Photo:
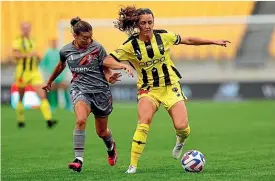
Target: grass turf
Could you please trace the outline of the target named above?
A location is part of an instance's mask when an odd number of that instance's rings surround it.
[[[59,109],[53,116],[60,121],[56,128],[48,130],[40,112],[36,110],[25,110],[26,125],[25,129],[17,129],[15,111],[9,106],[2,106],[1,111],[2,115],[2,158],[1,175],[3,181],[49,181],[100,180],[134,180],[139,181],[144,180],[193,180],[225,181],[233,180],[262,181],[275,180],[275,101],[253,101],[225,103],[219,102],[203,101],[201,102],[187,102],[191,130],[191,134],[188,140],[185,150],[196,149],[202,152],[206,158],[206,166],[204,172],[197,174],[184,172],[179,161],[172,158],[171,151],[175,142],[175,136],[173,126],[169,116],[164,109],[160,109],[155,116],[149,133],[145,150],[139,163],[138,173],[134,175],[124,175],[129,163],[131,142],[136,125],[136,103],[120,103],[114,105],[114,110],[110,118],[109,126],[117,143],[119,158],[117,165],[113,167],[108,166],[106,153],[103,142],[95,135],[93,116],[88,120],[86,140],[84,164],[82,173],[73,173],[67,167],[67,163],[73,160],[72,133],[75,122],[74,114]]]

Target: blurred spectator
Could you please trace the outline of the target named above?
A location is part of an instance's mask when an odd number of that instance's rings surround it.
[[[57,122],[56,120],[52,120],[52,114],[49,103],[46,97],[45,91],[42,90],[43,79],[38,64],[40,57],[37,51],[36,46],[35,40],[31,36],[31,24],[28,22],[22,22],[20,26],[21,31],[21,35],[17,37],[14,41],[12,46],[13,50],[13,56],[16,61],[15,78],[15,83],[19,90],[19,101],[16,107],[17,119],[18,123],[18,127],[21,128],[25,127],[24,108],[23,100],[25,93],[25,88],[30,85],[31,85],[39,97],[41,101],[40,106],[41,111],[47,124],[48,128],[52,128]]]
[[[65,109],[70,110],[72,109],[70,98],[69,94],[68,85],[66,81],[66,76],[68,72],[68,71],[67,67],[57,78],[52,85],[52,91],[49,92],[48,95],[49,100],[52,110],[54,110],[58,107],[59,103],[58,93],[60,89],[61,90],[64,96],[65,104]],[[48,78],[53,71],[60,58],[59,55],[59,51],[57,47],[57,40],[53,38],[50,42],[50,47],[46,52],[41,62],[40,66],[43,71],[45,76]]]

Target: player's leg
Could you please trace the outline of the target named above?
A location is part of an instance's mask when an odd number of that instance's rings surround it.
[[[93,112],[95,119],[95,126],[97,134],[103,141],[106,147],[107,151],[108,158],[108,162],[110,166],[114,166],[116,164],[117,158],[116,145],[114,140],[112,134],[111,130],[108,127],[108,117],[111,113],[113,109],[112,104],[112,98],[111,91],[107,90],[101,93],[97,93],[91,94],[90,99],[91,99]]]
[[[24,114],[24,109],[23,100],[25,92],[25,88],[28,84],[30,81],[31,76],[30,76],[28,72],[23,71],[23,72],[20,70],[15,72],[15,83],[18,88],[19,94],[19,100],[16,109],[16,114],[18,123],[18,127],[20,128],[25,127],[25,126],[24,119],[25,121]]]
[[[25,88],[24,87],[20,87],[18,88],[19,94],[19,99],[18,104],[16,108],[16,113],[17,117],[18,125],[19,128],[23,128],[25,126],[24,119],[24,111],[23,100]]]
[[[59,82],[57,86],[59,87],[57,88],[63,90],[63,92],[65,103],[65,109],[70,110],[72,109],[71,101],[70,99],[68,85],[62,80],[63,81]]]
[[[108,162],[110,166],[114,166],[116,164],[117,158],[116,145],[114,140],[112,134],[111,130],[108,127],[108,116],[106,117],[101,117],[95,116],[95,126],[97,134],[103,141],[106,147],[107,152],[108,156]]]
[[[39,97],[41,101],[40,108],[41,111],[43,116],[47,123],[48,128],[51,128],[57,124],[57,122],[56,120],[52,120],[52,113],[50,105],[48,100],[46,96],[46,92],[42,89],[42,85],[33,85],[33,87],[35,91]]]
[[[82,169],[83,160],[84,152],[84,147],[86,135],[85,129],[86,127],[86,123],[89,115],[91,111],[90,105],[88,101],[86,98],[85,94],[79,93],[74,93],[76,94],[71,96],[73,96],[74,105],[74,109],[76,118],[76,125],[73,133],[74,149],[75,158],[73,162],[68,164],[68,167],[74,171],[80,172]]]
[[[187,99],[184,94],[179,83],[166,87],[166,91],[164,92],[162,97],[163,99],[162,101],[164,106],[168,111],[173,121],[175,130],[176,132],[176,144],[172,152],[173,158],[177,159],[181,156],[185,140],[189,136],[190,132],[190,128],[188,124],[188,120],[187,111],[184,100],[186,100]]]
[[[54,111],[55,111],[58,106],[58,95],[57,84],[55,83],[53,83],[51,89],[51,91],[47,93],[48,95],[48,100],[51,107],[51,110]]]
[[[154,115],[157,110],[159,105],[157,100],[154,99],[149,93],[145,93],[145,94],[139,96],[138,107],[138,124],[135,132],[133,138],[131,152],[131,158],[130,165],[126,173],[135,173],[137,168],[138,162],[145,147],[148,132],[149,132],[151,122]]]
[[[15,75],[15,83],[18,88],[19,96],[19,100],[16,109],[16,114],[18,123],[18,127],[21,128],[25,127],[24,110],[23,100],[24,96],[25,88],[28,82],[28,73],[16,70]]]
[[[184,101],[179,101],[181,102],[178,102],[169,109],[169,111],[168,111],[173,121],[175,130],[176,130],[176,144],[173,149],[172,154],[175,159],[179,159],[182,154],[182,152],[185,141],[189,135],[190,133],[190,128],[188,122],[187,110]]]
[[[56,120],[52,120],[52,113],[50,105],[48,100],[46,96],[46,92],[42,89],[43,83],[42,75],[41,75],[40,71],[37,71],[32,73],[32,78],[31,82],[33,87],[35,91],[39,97],[41,101],[40,108],[41,111],[45,120],[47,121],[47,124],[48,128],[51,128],[57,124],[57,122]]]

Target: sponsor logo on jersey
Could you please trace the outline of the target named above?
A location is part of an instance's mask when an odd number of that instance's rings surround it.
[[[149,66],[164,62],[165,61],[165,57],[164,56],[162,57],[158,59],[159,58],[152,59],[148,61],[144,62],[139,62],[139,65],[143,67],[149,67]]]

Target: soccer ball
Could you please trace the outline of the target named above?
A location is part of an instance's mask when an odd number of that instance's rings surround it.
[[[181,164],[185,171],[190,172],[197,172],[197,173],[202,171],[204,167],[206,162],[205,159],[204,155],[199,151],[195,150],[191,150],[185,153],[184,154],[181,160]]]

